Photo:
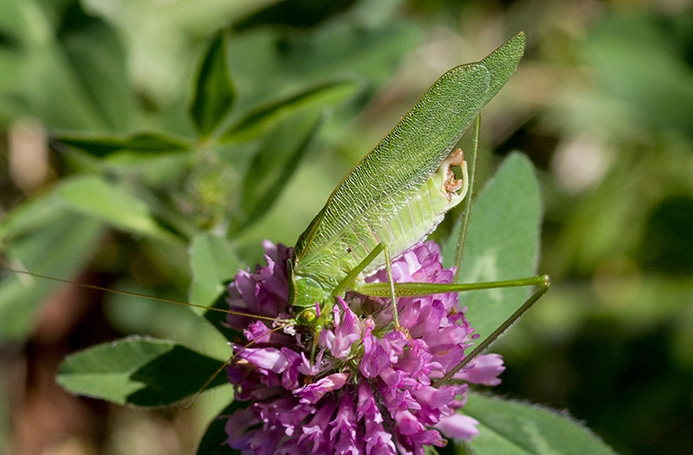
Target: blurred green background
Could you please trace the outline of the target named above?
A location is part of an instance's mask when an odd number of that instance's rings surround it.
[[[261,261],[261,239],[292,245],[346,171],[380,139],[438,76],[457,64],[478,60],[519,31],[527,33],[527,51],[516,75],[483,112],[481,182],[510,150],[524,151],[536,164],[544,190],[545,217],[540,271],[553,277],[553,289],[493,347],[508,363],[498,393],[571,412],[621,454],[693,454],[693,60],[693,4],[683,0],[602,1],[244,0],[0,0],[0,246],[6,265],[75,280],[186,300],[191,279],[185,243],[176,240],[206,229],[231,235],[225,269],[218,281],[232,277],[234,268]],[[228,353],[218,337],[176,306],[51,285],[41,291],[41,301],[18,308],[10,288],[0,300],[0,452],[20,454],[189,453],[226,390],[211,392],[192,406],[145,413],[67,396],[52,381],[59,360],[71,350],[133,332],[173,337],[222,358]],[[222,27],[229,26],[225,45],[235,92],[231,122],[311,88],[329,87],[317,103],[273,122],[270,130],[241,132],[227,145],[198,140],[210,132],[190,121],[187,112],[204,52]],[[83,193],[88,186],[59,187],[67,176],[94,175],[132,190],[144,206],[115,198],[132,209],[134,219],[87,221],[89,210],[67,210],[68,189]],[[164,154],[84,153],[54,139],[89,134],[119,138],[141,131],[165,133],[196,153],[182,155],[170,143]],[[255,185],[238,169],[281,170],[264,199],[248,202]],[[306,139],[288,164],[254,152],[290,143],[293,132]],[[143,218],[156,220],[156,225],[140,224]]]

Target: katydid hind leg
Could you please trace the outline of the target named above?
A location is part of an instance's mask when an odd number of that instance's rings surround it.
[[[543,287],[548,280],[548,276],[544,275],[520,279],[473,283],[439,283],[419,282],[393,283],[395,297],[410,297],[423,296],[453,292],[463,292],[488,289],[512,287],[537,286]],[[380,282],[376,283],[363,283],[358,286],[356,291],[367,296],[386,298],[391,296],[391,286],[390,282]]]
[[[359,274],[371,263],[375,260],[377,256],[385,250],[386,246],[383,242],[380,242],[370,253],[339,282],[332,292],[332,295],[335,297],[343,295],[347,289],[352,288]]]
[[[334,304],[334,299],[343,295],[347,289],[353,289],[358,290],[357,279],[360,273],[382,253],[385,258],[385,263],[388,279],[389,293],[387,296],[391,298],[393,303],[393,316],[395,327],[399,329],[399,325],[396,304],[396,300],[391,268],[391,259],[389,250],[383,242],[380,242],[365,258],[344,277],[332,291],[333,299],[329,302],[325,302],[324,308],[320,308],[321,313],[314,330],[314,340],[317,340],[328,318],[331,317],[331,311]],[[314,341],[311,353],[311,362],[315,357],[316,343]]]
[[[550,287],[550,280],[547,274],[536,277],[541,281],[537,284],[537,288],[533,294],[510,316],[498,327],[480,343],[457,365],[453,368],[444,376],[435,382],[432,386],[438,387],[453,378],[453,376],[472,361],[480,354],[514,323],[518,319],[528,310],[547,292]]]
[[[389,297],[392,303],[393,319],[394,326],[397,330],[401,330],[396,302],[397,296],[395,289],[396,284],[392,274],[392,260],[389,248],[385,243],[380,242],[354,269],[350,271],[348,275],[340,282],[333,292],[334,296],[342,295],[346,289],[351,288],[359,292],[362,284],[356,285],[356,277],[381,253],[383,254],[385,261],[385,268],[388,279],[386,283],[381,283],[386,285],[388,289],[388,293],[382,297]]]
[[[520,307],[486,338],[461,362],[433,385],[437,386],[444,384],[482,352],[503,333],[547,292],[550,286],[550,279],[548,275],[540,275],[538,276],[521,279],[474,283],[429,283],[425,282],[391,283],[391,277],[387,283],[363,283],[358,288],[358,292],[375,297],[389,297],[393,286],[395,297],[411,297],[453,292],[461,292],[508,287],[535,286],[536,290]]]
[[[383,253],[385,258],[386,272],[387,273],[390,295],[392,310],[394,327],[398,330],[402,330],[402,329],[399,323],[398,309],[397,306],[397,297],[395,291],[395,286],[394,279],[392,273],[392,267],[391,258],[389,250],[386,245],[383,248]]]
[[[458,244],[456,249],[454,262],[456,269],[455,274],[453,278],[453,282],[457,282],[462,261],[472,207],[478,156],[481,118],[480,112],[476,117],[474,126],[473,147],[471,157],[467,162],[468,178],[468,188],[466,198],[463,209],[463,215],[461,221]]]

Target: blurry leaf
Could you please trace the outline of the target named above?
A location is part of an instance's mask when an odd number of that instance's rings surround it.
[[[117,152],[127,151],[151,154],[186,151],[190,149],[190,145],[184,141],[161,133],[151,132],[134,133],[128,136],[116,136],[60,135],[54,138],[56,142],[80,149],[96,157],[105,157]]]
[[[103,311],[108,320],[109,324],[121,333],[131,334],[146,333],[154,337],[172,339],[183,342],[188,341],[195,343],[196,347],[203,346],[202,341],[209,333],[214,333],[213,329],[188,307],[182,304],[188,301],[177,289],[179,283],[167,283],[174,278],[160,278],[162,288],[141,286],[134,280],[124,279],[114,283],[109,287],[118,292],[110,293],[104,296]],[[138,295],[131,295],[123,294],[119,291],[138,293]],[[154,300],[159,298],[171,299],[172,302]],[[145,273],[143,279],[153,278]],[[157,269],[156,274],[164,273]]]
[[[650,270],[681,276],[693,274],[693,242],[690,237],[693,232],[693,200],[690,196],[678,195],[664,199],[654,208],[647,221],[646,231],[643,237],[643,244],[640,249],[643,259],[644,265]]]
[[[230,447],[226,442],[229,436],[226,430],[226,424],[229,416],[238,410],[246,407],[251,403],[245,402],[233,401],[210,422],[204,435],[201,440],[197,450],[197,455],[239,455],[241,452]]]
[[[190,115],[200,136],[204,137],[209,136],[233,105],[235,98],[235,92],[229,72],[227,61],[227,32],[221,31],[213,40],[199,70],[196,82],[194,97],[189,109]]]
[[[14,237],[30,232],[42,227],[50,225],[64,215],[64,210],[59,209],[59,198],[53,193],[45,193],[37,197],[24,201],[10,212],[6,214],[0,225],[0,245],[7,243]]]
[[[229,308],[228,293],[226,292],[218,295],[218,298],[209,306],[222,311],[208,311],[204,314],[204,318],[215,328],[217,332],[224,336],[229,341],[238,342],[240,333],[237,331],[228,327],[227,318]],[[229,288],[230,280],[224,284],[226,284],[225,289]]]
[[[94,176],[74,178],[66,182],[58,189],[57,193],[68,206],[78,211],[106,222],[117,228],[137,234],[151,236],[160,240],[177,242],[177,240],[173,235],[161,228],[150,214],[148,208],[145,203],[120,188]]]
[[[575,273],[581,276],[590,276],[606,259],[627,255],[636,247],[642,235],[645,214],[643,201],[647,199],[647,186],[652,183],[652,168],[644,160],[638,167],[624,162],[620,165],[611,167],[597,187],[572,202],[567,208],[560,234],[552,249],[552,268],[560,274]]]
[[[103,399],[119,404],[130,404],[140,406],[162,406],[172,404],[198,392],[207,380],[216,372],[223,362],[203,355],[168,340],[129,338],[110,343],[101,344],[67,357],[61,365],[57,378],[58,383],[72,393]],[[209,387],[213,387],[227,383],[227,378],[223,372],[215,377]]]
[[[283,33],[277,29],[261,28],[237,36],[229,43],[230,57],[233,67],[244,71],[234,71],[234,81],[239,94],[239,109],[243,111],[272,103],[277,96],[288,96],[307,87],[320,85],[336,78],[355,80],[371,88],[383,83],[390,78],[398,62],[419,40],[420,34],[418,26],[404,22],[390,21],[381,27],[370,29],[352,19],[331,22],[306,33]]]
[[[23,34],[27,33],[25,19],[25,13],[22,9],[22,3],[16,1],[11,1],[3,0],[2,5],[3,14],[0,17],[0,29],[2,37],[0,41],[0,47],[14,47],[19,45],[18,41]]]
[[[286,99],[275,102],[252,111],[229,128],[220,136],[220,141],[235,141],[244,140],[257,134],[271,123],[286,117],[295,111],[309,105],[332,105],[337,104],[354,95],[358,87],[353,82],[336,82],[327,84],[298,93]]]
[[[690,32],[684,34],[685,38],[677,42],[676,35],[671,32],[691,19],[687,14],[673,15],[665,19],[644,11],[638,14],[616,15],[607,16],[602,23],[590,30],[585,48],[589,65],[595,73],[597,81],[608,95],[626,103],[634,117],[650,127],[676,129],[693,137],[693,69],[681,49],[691,45],[685,41]]]
[[[86,103],[90,105],[91,113],[99,117],[100,123],[110,130],[124,130],[129,127],[133,119],[134,104],[132,94],[128,85],[128,77],[125,61],[125,52],[117,34],[108,24],[99,18],[85,14],[80,2],[73,2],[64,13],[62,26],[57,32],[58,41],[63,47],[67,63],[71,66],[72,76],[80,86]],[[60,99],[54,97],[56,103]]]
[[[232,279],[241,267],[241,263],[232,247],[226,239],[212,235],[200,235],[193,238],[189,251],[190,257],[190,265],[192,273],[192,281],[190,289],[190,302],[199,305],[212,305],[220,295],[225,292],[226,288],[224,284]]]
[[[235,212],[232,229],[234,233],[243,229],[264,215],[271,207],[293,175],[300,161],[308,149],[322,122],[322,110],[318,108],[313,108],[289,118],[265,135],[259,151],[255,156],[244,178],[242,189],[241,211]]]
[[[467,396],[467,402],[460,412],[479,421],[479,435],[468,444],[473,455],[582,455],[586,454],[597,455],[611,455],[616,453],[586,428],[568,416],[544,408],[477,394],[470,392]]]
[[[34,232],[24,234],[20,237],[16,237],[19,232],[14,232],[15,236],[10,243],[3,248],[3,255],[9,259],[9,267],[54,277],[69,279],[84,267],[92,257],[104,230],[101,222],[69,211],[60,205],[54,203],[49,213],[41,203],[41,209],[33,213],[36,217],[33,221],[38,221],[45,215],[47,222]],[[29,335],[33,329],[37,314],[42,305],[51,294],[63,284],[22,274],[10,274],[0,282],[0,340],[20,340]],[[42,201],[52,201],[45,197]]]
[[[2,12],[0,16],[0,125],[4,126],[18,117],[18,100],[14,97],[22,85],[22,70],[21,66],[24,56],[22,52],[23,45],[30,28],[26,26],[26,18],[24,17],[22,5],[16,1],[4,1],[1,6]]]
[[[538,185],[532,164],[524,155],[512,154],[506,159],[493,178],[479,194],[472,208],[466,245],[459,275],[459,283],[468,283],[523,278],[534,275],[539,252],[539,230],[541,219],[541,205]],[[522,304],[530,291],[525,288],[505,288],[460,293],[460,305],[469,307],[465,315],[482,339],[496,328]]]
[[[52,128],[91,130],[127,129],[133,119],[134,101],[128,85],[128,76],[125,64],[125,53],[117,35],[105,22],[84,12],[79,1],[59,2],[41,2],[33,0],[5,0],[0,8],[0,28],[12,32],[17,46],[15,51],[8,49],[0,50],[0,97],[3,110],[12,109],[15,115],[29,115],[38,119]],[[5,29],[4,24],[13,24]]]
[[[337,15],[346,11],[357,2],[354,0],[285,0],[270,5],[263,9],[235,23],[233,27],[236,30],[244,30],[249,28],[271,24],[279,24],[285,27],[312,27]]]

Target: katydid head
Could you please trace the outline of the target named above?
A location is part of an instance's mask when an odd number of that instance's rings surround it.
[[[320,283],[310,277],[298,276],[294,273],[293,262],[289,260],[287,266],[289,277],[289,293],[288,300],[291,307],[295,312],[294,314],[298,323],[302,325],[313,326],[318,315],[315,306],[321,304],[330,298],[320,284]]]

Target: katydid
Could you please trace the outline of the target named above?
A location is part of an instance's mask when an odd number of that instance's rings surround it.
[[[451,153],[454,146],[483,107],[500,89],[514,72],[523,53],[525,38],[523,34],[518,34],[481,61],[456,67],[444,74],[385,137],[343,179],[329,198],[326,204],[298,239],[289,267],[290,289],[289,303],[294,306],[297,323],[315,327],[316,336],[329,320],[334,300],[348,289],[373,297],[391,297],[393,301],[398,297],[462,291],[502,286],[547,285],[547,277],[536,277],[523,280],[468,284],[393,283],[389,270],[391,258],[397,257],[425,238],[442,220],[447,212],[464,199],[469,185],[466,164],[459,149]],[[368,284],[363,281],[364,277],[384,267],[388,269],[389,282]],[[461,168],[461,179],[456,179],[451,168],[457,166]],[[396,305],[393,303],[393,321],[398,326]]]

